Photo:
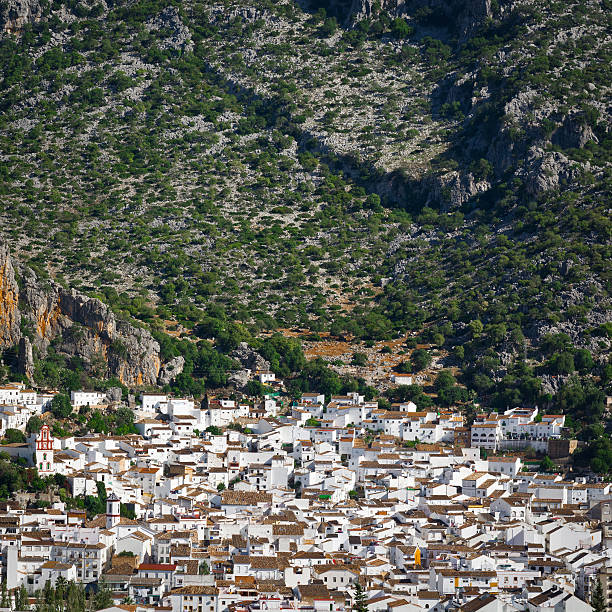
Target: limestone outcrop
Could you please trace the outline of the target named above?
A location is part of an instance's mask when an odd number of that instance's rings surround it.
[[[0,31],[11,32],[16,32],[20,30],[27,24],[36,21],[41,17],[43,8],[40,0],[3,0],[0,4]]]
[[[62,354],[80,357],[92,373],[101,376],[117,377],[125,384],[131,386],[157,383],[161,368],[160,347],[149,331],[118,319],[108,306],[96,298],[89,297],[73,289],[67,289],[52,281],[41,281],[33,271],[13,260],[6,245],[0,245],[0,348],[19,344],[19,368],[25,374],[31,377],[33,370],[32,348],[36,348],[40,355],[44,355],[52,341],[56,350]],[[17,282],[17,274],[21,280],[21,289]]]
[[[20,322],[21,318],[18,306],[19,287],[16,281],[15,273],[9,251],[7,246],[0,243],[0,346],[8,346],[16,344],[19,340],[20,336]]]

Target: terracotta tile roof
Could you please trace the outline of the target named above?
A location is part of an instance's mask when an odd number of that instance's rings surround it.
[[[175,571],[177,566],[174,564],[142,564],[138,567],[138,571]]]
[[[171,590],[171,594],[184,595],[208,595],[213,596],[219,594],[219,589],[213,586],[201,585],[190,585]]]
[[[241,505],[248,506],[255,505],[259,503],[272,503],[272,495],[268,493],[262,492],[224,490],[222,494],[221,504],[226,505]]]

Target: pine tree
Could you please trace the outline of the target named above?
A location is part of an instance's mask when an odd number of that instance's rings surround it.
[[[353,612],[368,612],[367,599],[362,587],[360,583],[357,581],[354,589]]]
[[[591,599],[590,603],[592,607],[594,612],[605,612],[606,607],[605,604],[604,594],[600,579],[597,579],[594,587],[592,592]]]

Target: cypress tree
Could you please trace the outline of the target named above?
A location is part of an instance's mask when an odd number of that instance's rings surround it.
[[[19,604],[16,604],[16,610],[23,612],[30,611],[29,598],[25,585],[22,584],[18,592],[17,591],[17,596]]]
[[[352,606],[353,612],[368,612],[367,603],[367,599],[362,587],[358,580],[355,585],[353,607]]]
[[[66,612],[85,612],[85,592],[82,584],[77,584],[71,581],[67,587],[65,608]]]
[[[7,586],[6,582],[2,582],[1,593],[0,606],[4,608],[11,608],[11,603],[9,595],[7,590]]]
[[[596,582],[592,594],[590,603],[592,607],[594,612],[605,612],[606,607],[605,602],[603,590],[600,579],[596,579]]]

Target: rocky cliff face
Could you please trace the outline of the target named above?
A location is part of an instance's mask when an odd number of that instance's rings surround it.
[[[161,370],[160,349],[159,345],[149,332],[117,319],[113,312],[100,300],[86,296],[74,290],[68,290],[53,282],[41,282],[30,269],[13,262],[6,245],[0,245],[0,348],[19,344],[20,370],[30,377],[33,370],[32,345],[44,356],[52,340],[58,351],[67,355],[80,357],[91,370],[100,375],[116,376],[126,385],[156,384]],[[16,282],[15,267],[17,267],[22,281],[22,290]],[[22,335],[21,328],[30,328],[31,338]]]
[[[254,350],[245,342],[241,342],[235,350],[229,356],[239,361],[243,368],[253,370],[251,371],[266,370],[270,370],[270,363],[258,353]]]
[[[229,355],[240,363],[243,369],[232,372],[228,379],[228,384],[236,389],[244,391],[251,377],[252,372],[260,370],[270,370],[270,363],[254,350],[245,342],[241,342],[235,350]]]
[[[447,212],[459,208],[471,198],[478,193],[489,190],[490,184],[486,181],[477,181],[471,173],[460,173],[456,171],[452,171],[442,175],[432,175],[424,179],[423,184],[424,192],[427,196],[426,205],[439,208],[441,212]]]
[[[438,85],[434,95],[435,106],[439,109],[445,104],[457,104],[466,117],[462,122],[462,134],[455,147],[456,158],[463,160],[463,166],[456,171],[426,179],[421,186],[428,205],[444,211],[460,206],[478,194],[486,191],[497,182],[508,179],[510,174],[524,185],[526,195],[537,196],[573,183],[583,170],[591,170],[590,162],[578,162],[558,151],[551,151],[552,145],[566,149],[580,149],[599,141],[583,114],[558,107],[551,101],[543,101],[543,97],[535,88],[528,86],[504,99],[505,94],[493,92],[478,85],[479,79],[476,72],[462,73],[458,71],[451,74]],[[489,163],[490,173],[487,179],[476,182],[470,170],[470,162],[480,159]],[[500,107],[503,101],[503,110],[495,119],[491,110],[496,103]],[[548,123],[547,130],[542,127]]]
[[[9,32],[16,32],[22,29],[26,24],[39,19],[42,14],[42,8],[40,0],[4,0],[0,2],[0,31]]]
[[[31,341],[27,336],[23,336],[19,341],[18,364],[18,368],[20,373],[26,376],[29,380],[33,380],[34,370],[34,366],[33,349]]]
[[[8,346],[16,344],[20,337],[20,313],[18,307],[18,301],[19,289],[16,280],[11,258],[7,247],[0,242],[0,346]]]
[[[177,356],[164,364],[159,374],[158,383],[161,386],[168,384],[173,380],[181,373],[182,373],[185,365],[185,358],[182,356]]]
[[[410,15],[418,12],[429,11],[435,22],[446,27],[450,31],[458,35],[460,40],[464,40],[485,22],[492,14],[490,0],[406,0],[405,9]]]
[[[146,26],[149,31],[162,31],[168,34],[159,46],[163,49],[173,49],[183,51],[191,51],[193,48],[193,43],[189,29],[183,22],[176,7],[172,6],[167,6],[160,14],[153,17],[147,22]]]
[[[346,0],[330,0],[330,10],[346,17],[347,22],[370,18],[374,17],[379,10],[393,17],[402,16],[408,16],[426,11],[431,13],[435,18],[436,22],[444,25],[461,39],[466,38],[491,16],[491,0],[352,0],[347,5]]]

